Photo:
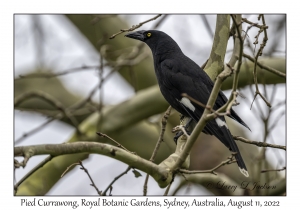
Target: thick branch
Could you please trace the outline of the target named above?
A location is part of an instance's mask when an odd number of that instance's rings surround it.
[[[224,60],[225,55],[229,36],[230,28],[230,16],[228,15],[217,15],[216,25],[214,38],[213,45],[211,51],[210,56],[204,69],[209,76],[214,81],[219,73],[223,70]]]
[[[168,105],[159,92],[159,88],[155,86],[146,90],[140,91],[134,97],[129,100],[112,107],[104,107],[102,116],[104,124],[102,124],[100,129],[96,130],[96,123],[99,117],[97,113],[91,116],[80,124],[81,131],[85,134],[87,138],[81,139],[78,135],[74,134],[67,142],[73,142],[90,139],[94,141],[101,140],[95,134],[98,130],[110,136],[114,133],[113,137],[117,140],[120,136],[120,143],[132,151],[136,151],[144,157],[151,157],[151,151],[142,148],[154,147],[155,143],[151,141],[156,138],[157,133],[152,131],[153,127],[144,122],[138,123],[143,119],[147,118],[155,114],[160,113],[167,109]],[[48,192],[55,183],[60,179],[60,175],[56,174],[62,174],[68,166],[74,163],[87,158],[89,154],[81,153],[80,154],[66,155],[55,157],[41,168],[36,171],[18,187],[17,195],[43,195]],[[169,153],[169,148],[176,148],[171,140],[165,139],[165,144],[163,144],[160,152],[157,157],[157,162],[162,161]],[[133,137],[131,136],[142,136],[144,138],[132,145],[130,141],[125,140]],[[148,105],[155,102],[156,106],[148,106]],[[44,180],[47,180],[47,185],[43,185]]]
[[[101,143],[91,142],[73,142],[75,143],[57,144],[51,144],[28,146],[14,147],[14,156],[26,156],[30,155],[30,157],[37,155],[41,155],[48,154],[52,156],[57,156],[69,154],[86,153],[90,153],[101,154],[121,161],[129,165],[130,167],[138,169],[145,172],[149,174],[156,180],[160,187],[166,187],[170,182],[172,177],[167,170],[162,167],[157,165],[134,154],[128,152],[120,148],[110,145]]]

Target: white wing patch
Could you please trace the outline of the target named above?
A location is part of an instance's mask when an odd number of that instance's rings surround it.
[[[228,130],[228,127],[225,121],[220,120],[222,119],[216,118],[216,120],[215,120],[219,127],[225,126]]]
[[[180,100],[180,104],[181,103],[189,109],[194,112],[195,110],[195,108],[189,99],[185,97],[184,97]]]

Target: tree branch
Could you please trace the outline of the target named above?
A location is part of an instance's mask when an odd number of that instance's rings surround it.
[[[209,75],[213,82],[216,78],[219,73],[223,70],[225,54],[226,52],[229,35],[230,29],[230,16],[228,15],[217,15],[216,25],[215,32],[212,49],[211,50],[210,56],[205,67],[205,72]]]
[[[131,167],[138,169],[145,172],[149,174],[156,180],[160,187],[166,187],[170,182],[172,178],[170,172],[163,167],[155,164],[138,156],[117,147],[111,145],[93,142],[73,142],[75,143],[57,144],[52,144],[38,145],[28,146],[14,147],[14,156],[23,156],[27,158],[24,160],[23,165],[25,166],[29,158],[36,155],[40,155],[49,154],[52,156],[57,156],[69,154],[84,153],[90,153],[101,154],[121,161],[127,164]]]
[[[126,170],[113,179],[113,180],[107,187],[103,192],[104,193],[101,193],[102,196],[106,196],[107,191],[110,189],[112,189],[112,185],[120,178],[124,175],[127,174],[127,173],[131,168],[129,165]]]
[[[280,169],[271,169],[261,170],[261,173],[272,172],[276,171],[274,172],[278,171],[281,171],[286,170],[286,167],[284,167]]]
[[[172,107],[170,106],[169,106],[162,118],[161,121],[161,132],[159,138],[157,142],[154,150],[150,159],[151,162],[153,162],[160,146],[160,145],[163,141],[164,134],[166,129],[167,121],[170,115]],[[147,174],[145,180],[143,190],[143,195],[146,196],[147,194],[147,185],[149,177],[149,174]]]
[[[254,66],[253,74],[254,76],[254,81],[256,89],[254,98],[252,103],[251,106],[252,107],[253,102],[254,102],[257,95],[259,95],[265,102],[268,107],[271,107],[271,105],[268,101],[260,92],[258,87],[257,76],[257,67],[258,57],[262,55],[262,52],[264,48],[265,47],[268,40],[267,30],[266,30],[267,28],[263,27],[265,28],[261,28],[256,37],[258,38],[259,34],[263,31],[264,33],[264,37],[259,49],[255,57]],[[258,19],[262,18],[262,21],[264,26],[266,25],[265,22],[264,15],[259,15]],[[257,42],[256,40],[255,45]]]
[[[150,19],[140,23],[136,25],[134,25],[130,28],[126,29],[121,29],[120,32],[117,33],[112,35],[110,38],[111,39],[115,38],[116,36],[125,32],[129,32],[134,30],[140,27],[146,23],[147,23],[156,19],[162,15],[160,14],[158,15],[157,15],[154,17]]]
[[[233,136],[234,139],[242,142],[255,145],[259,147],[270,147],[279,149],[286,150],[286,146],[271,144],[265,142],[261,142],[249,140],[245,138],[238,136]]]
[[[282,72],[281,72],[278,70],[269,66],[267,66],[258,61],[256,62],[257,66],[258,66],[262,69],[264,69],[281,77],[284,77],[285,79],[286,75],[286,74]],[[244,57],[248,59],[254,63],[255,63],[255,59],[250,56],[250,55],[243,53],[243,57]]]
[[[47,102],[58,109],[59,110],[72,122],[78,133],[82,133],[81,132],[78,127],[78,123],[76,119],[70,114],[69,110],[64,107],[62,103],[61,103],[50,95],[44,92],[38,91],[32,91],[23,94],[15,98],[14,102],[14,106],[17,106],[23,102],[31,98],[36,97],[41,99]]]
[[[225,165],[228,165],[236,162],[236,160],[234,160],[234,155],[232,154],[231,156],[226,159],[228,160],[223,161],[219,164],[213,168],[209,170],[201,170],[191,171],[183,169],[179,169],[179,172],[186,174],[193,174],[206,173],[210,173],[216,175],[218,174],[214,171],[221,167]]]

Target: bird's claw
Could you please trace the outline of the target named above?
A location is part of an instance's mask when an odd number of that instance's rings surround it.
[[[173,128],[172,131],[173,133],[177,132],[176,133],[174,137],[174,141],[177,145],[177,142],[178,138],[182,136],[182,135],[186,135],[184,136],[189,137],[191,133],[191,132],[187,130],[187,129],[189,125],[189,124],[184,125],[186,126],[180,125],[179,125]]]

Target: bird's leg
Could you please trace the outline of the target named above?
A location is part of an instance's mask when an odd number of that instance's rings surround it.
[[[189,119],[185,125],[184,128],[187,134],[190,135],[191,131],[189,131],[187,130],[193,121],[192,117],[191,119],[190,117]],[[174,141],[177,145],[177,142],[178,138],[182,136],[184,133],[183,131],[179,131],[175,134],[174,139]],[[183,114],[180,119],[181,123],[183,123],[184,118]]]
[[[187,130],[193,121],[192,117],[191,119],[190,117],[189,119],[185,126],[185,130],[186,128]]]

